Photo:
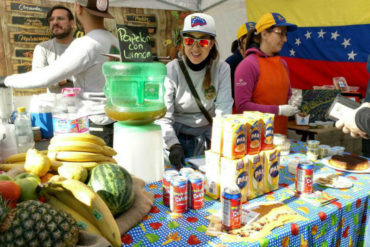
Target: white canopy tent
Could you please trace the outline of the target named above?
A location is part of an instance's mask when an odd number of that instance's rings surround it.
[[[110,0],[110,6],[115,7],[121,7],[144,8],[160,9],[175,10],[192,11],[197,12],[204,12],[212,8],[217,6],[222,3],[230,0]],[[74,2],[74,0],[52,0],[50,1],[67,2]]]

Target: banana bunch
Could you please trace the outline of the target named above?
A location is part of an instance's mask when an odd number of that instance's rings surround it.
[[[85,184],[79,181],[71,179],[66,179],[59,176],[55,176],[41,189],[41,194],[45,196],[46,202],[58,208],[70,213],[76,220],[79,224],[81,228],[89,232],[103,236],[111,243],[113,247],[118,247],[122,245],[119,228],[112,214],[107,206],[97,193],[96,193],[89,187]]]
[[[96,166],[103,162],[118,163],[111,157],[117,154],[114,149],[106,145],[104,140],[96,136],[90,134],[82,133],[75,133],[71,134],[66,134],[55,136],[50,140],[50,144],[48,148],[48,158],[52,161],[51,168],[52,170],[57,171],[58,167],[66,164],[71,165],[78,165],[87,169],[90,170]]]
[[[13,168],[18,167],[24,167],[24,166],[26,159],[27,153],[19,153],[17,154],[16,154],[8,156],[4,163],[0,164],[0,171],[8,171]],[[41,153],[45,155],[49,152],[46,150],[40,151]]]

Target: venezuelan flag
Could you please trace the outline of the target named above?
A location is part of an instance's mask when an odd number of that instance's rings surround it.
[[[248,21],[257,21],[265,12],[276,12],[282,14],[289,23],[293,23],[298,25],[298,30],[288,34],[288,40],[279,54],[287,61],[290,71],[290,76],[293,88],[308,89],[312,89],[314,85],[333,85],[333,77],[344,76],[349,86],[359,86],[362,93],[365,92],[369,76],[366,70],[366,64],[368,55],[370,55],[370,4],[369,0],[297,0],[246,0],[247,14]]]

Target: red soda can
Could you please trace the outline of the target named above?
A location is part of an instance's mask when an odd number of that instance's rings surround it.
[[[312,193],[313,191],[313,174],[314,166],[312,162],[308,161],[304,160],[306,161],[300,161],[298,165],[297,166],[297,170],[295,184],[295,189],[297,194]]]
[[[164,174],[162,184],[162,194],[163,204],[169,207],[170,205],[170,188],[172,178],[179,175],[178,171],[176,170],[166,170]]]
[[[237,229],[241,227],[241,196],[240,189],[236,186],[234,187],[226,187],[223,192],[222,195],[222,223],[224,227],[228,230],[235,229]]]
[[[170,189],[170,208],[172,212],[182,214],[180,213],[185,213],[188,209],[188,180],[186,177],[182,176],[176,176],[172,179]]]
[[[189,193],[188,195],[190,200],[189,201],[189,207],[193,209],[199,209],[204,207],[204,185],[203,176],[198,173],[194,173],[189,176]]]

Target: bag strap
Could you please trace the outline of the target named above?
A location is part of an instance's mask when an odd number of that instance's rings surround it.
[[[186,68],[184,62],[180,57],[178,60],[181,69],[184,75],[187,82],[188,86],[191,91],[191,92],[194,97],[199,108],[205,117],[212,126],[213,120],[209,113],[205,108],[202,103],[198,95]]]

